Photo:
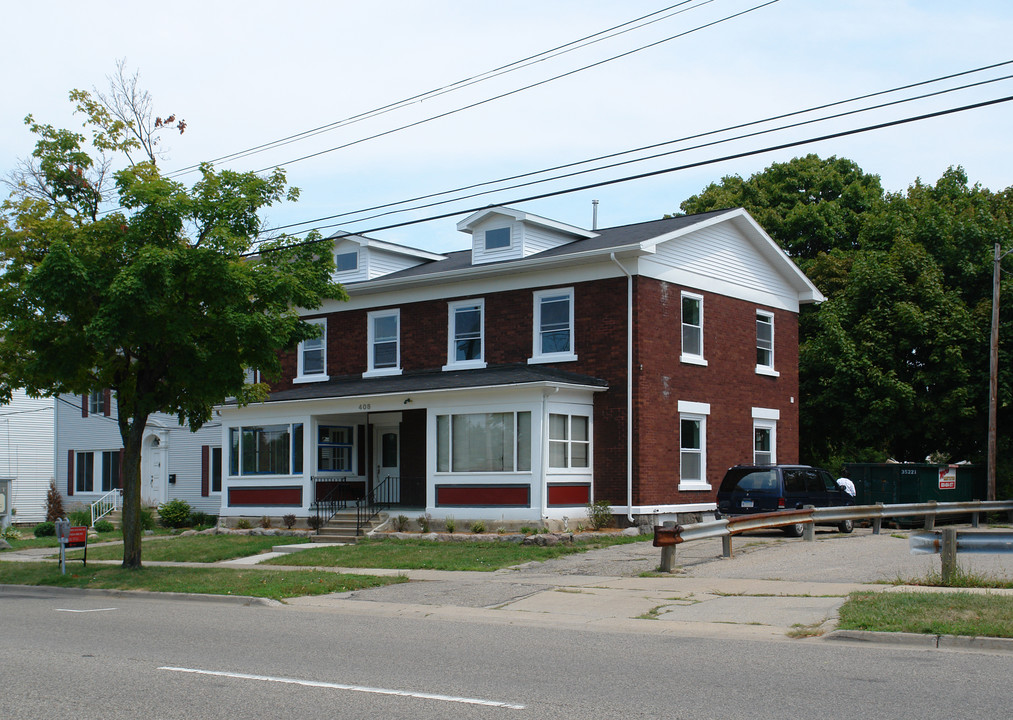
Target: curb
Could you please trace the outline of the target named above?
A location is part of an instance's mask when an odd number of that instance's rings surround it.
[[[171,599],[223,603],[244,606],[280,607],[285,604],[273,599],[248,596],[187,593],[157,592],[138,590],[97,589],[85,588],[65,588],[54,586],[37,586],[0,584],[0,595],[16,593],[26,595],[46,597],[55,592],[69,596],[86,597],[92,596],[103,597],[152,598],[167,596]]]
[[[1013,638],[981,637],[940,635],[909,633],[897,633],[853,630],[836,630],[824,636],[823,640],[838,640],[884,644],[889,645],[903,645],[948,650],[989,650],[1013,652]]]

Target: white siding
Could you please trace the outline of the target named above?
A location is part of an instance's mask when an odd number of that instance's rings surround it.
[[[345,240],[335,243],[334,248],[335,257],[336,255],[353,252],[358,252],[358,264],[355,270],[333,273],[333,279],[338,282],[343,283],[359,282],[368,279],[368,264],[367,251],[357,243]]]
[[[523,253],[525,257],[553,248],[573,242],[576,238],[541,227],[526,224],[522,224],[522,233]]]
[[[419,265],[421,261],[416,258],[383,251],[376,248],[363,248],[363,254],[368,253],[369,260],[368,267],[368,275],[371,279]]]
[[[50,482],[54,475],[53,468],[54,424],[53,399],[32,399],[23,390],[14,391],[11,403],[0,408],[0,470],[0,477],[13,478],[12,487],[11,507],[17,511],[11,521],[19,523],[37,523],[45,520],[46,508],[46,498]]]
[[[516,260],[522,258],[522,226],[506,216],[492,215],[477,225],[472,230],[473,243],[472,256],[472,264],[480,264],[510,260]],[[511,234],[511,243],[509,247],[486,250],[485,245],[485,231],[504,227],[510,228]]]

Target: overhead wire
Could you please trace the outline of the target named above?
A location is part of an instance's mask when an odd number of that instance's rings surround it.
[[[277,231],[375,211],[507,182],[650,150],[810,113],[875,97],[886,95],[1012,64],[1013,59],[981,67],[820,105],[678,138],[542,169],[459,187],[406,199],[264,229],[259,235]],[[492,193],[561,179],[654,159],[665,156],[787,129],[923,99],[1013,78],[1012,74],[942,90],[800,122],[670,151],[518,184],[452,198],[446,200],[389,211],[345,221],[355,223],[402,212],[413,211]],[[316,227],[322,229],[336,225]]]

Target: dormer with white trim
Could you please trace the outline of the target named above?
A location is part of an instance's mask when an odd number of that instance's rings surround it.
[[[344,234],[339,233],[332,237],[335,266],[333,277],[335,281],[344,284],[367,281],[392,273],[429,262],[447,259],[444,255],[372,239],[364,236]]]
[[[472,265],[511,260],[517,260],[579,240],[594,237],[596,233],[531,214],[503,207],[483,209],[457,223],[458,230],[472,235]]]

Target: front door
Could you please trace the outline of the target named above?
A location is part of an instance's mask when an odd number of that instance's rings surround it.
[[[377,493],[376,498],[378,502],[400,503],[400,437],[398,425],[386,426],[376,425],[374,429],[374,449],[375,473],[373,486]]]
[[[141,465],[141,499],[143,506],[154,507],[167,501],[167,480],[166,449],[157,435],[150,435],[142,442]]]

